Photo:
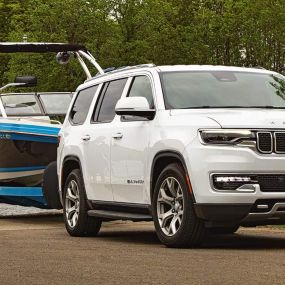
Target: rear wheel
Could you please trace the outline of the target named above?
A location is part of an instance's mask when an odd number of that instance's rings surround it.
[[[101,225],[101,220],[93,217],[88,216],[88,212],[89,208],[87,202],[84,185],[81,173],[79,169],[74,169],[68,176],[65,185],[63,195],[63,201],[64,207],[63,207],[65,226],[68,232],[72,236],[93,236],[97,235],[100,229]]]
[[[183,169],[178,163],[174,163],[167,166],[161,173],[157,181],[154,192],[152,204],[153,209],[154,223],[158,237],[163,244],[170,247],[183,247],[199,245],[202,241],[204,236],[205,230],[203,222],[197,217],[194,211],[192,195],[188,186],[186,179],[185,171]]]

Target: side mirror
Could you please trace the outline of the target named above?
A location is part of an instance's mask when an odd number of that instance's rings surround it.
[[[136,116],[146,118],[150,120],[154,118],[155,114],[155,110],[154,109],[150,109],[149,104],[146,98],[142,97],[124,97],[126,98],[121,98],[117,103],[115,109],[115,111],[117,115],[128,116]]]
[[[15,80],[16,85],[14,86],[25,87],[32,87],[37,86],[37,77],[33,76],[17,76]]]

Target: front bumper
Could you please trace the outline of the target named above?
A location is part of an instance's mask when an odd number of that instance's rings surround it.
[[[196,214],[199,218],[207,222],[211,225],[217,225],[221,226],[226,225],[258,225],[281,224],[285,224],[285,200],[268,199],[270,200],[258,200],[253,204],[195,204],[194,206]],[[269,205],[269,209],[259,209],[257,205]]]
[[[226,146],[202,145],[197,137],[185,150],[184,156],[193,191],[195,202],[195,210],[198,217],[208,222],[244,225],[279,224],[285,224],[285,188],[279,190],[267,188],[265,192],[257,183],[249,189],[244,189],[251,191],[219,190],[215,189],[212,180],[213,174],[236,175],[244,176],[253,175],[285,175],[285,154],[261,154],[251,148],[242,146]]]
[[[185,150],[183,154],[184,156],[196,203],[199,204],[246,204],[253,205],[257,199],[285,199],[285,191],[269,191],[261,191],[260,186],[255,184],[254,191],[219,191],[214,188],[211,178],[212,174],[239,175],[263,175],[267,174],[274,175],[285,175],[285,154],[259,154],[249,147],[235,146],[224,146],[202,145],[198,139],[191,143]]]

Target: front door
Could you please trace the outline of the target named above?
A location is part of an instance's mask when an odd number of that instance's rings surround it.
[[[113,131],[111,143],[111,182],[113,189],[114,200],[118,202],[147,204],[148,199],[146,192],[148,181],[145,181],[147,166],[148,152],[150,132],[150,127],[153,122],[142,118],[128,116],[118,118],[116,130]],[[149,77],[145,76],[138,76],[133,79],[128,96],[136,96],[145,97],[148,101],[151,108],[154,108],[152,89]]]

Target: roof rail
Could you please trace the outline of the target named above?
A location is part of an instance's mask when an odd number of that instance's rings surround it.
[[[143,64],[131,66],[125,66],[119,67],[115,70],[118,71],[133,69],[142,68],[154,67],[157,65],[150,63],[152,64]]]
[[[103,70],[104,72],[104,74],[97,73],[95,77],[93,77],[93,78],[106,75],[107,74],[113,74],[118,72],[130,70],[134,69],[145,68],[155,67],[157,65],[153,64],[141,64],[139,65],[129,66],[125,66],[114,68],[116,67],[110,67]],[[87,80],[88,81],[91,79]]]
[[[132,69],[143,68],[154,67],[157,65],[153,64],[141,64],[139,65],[129,66],[125,66],[117,67],[117,68],[111,67],[110,69],[112,68],[112,70],[108,71],[109,68],[107,68],[107,72],[113,72]]]

